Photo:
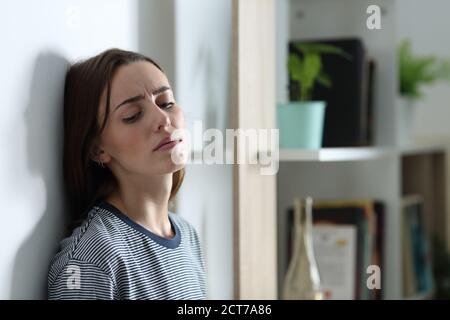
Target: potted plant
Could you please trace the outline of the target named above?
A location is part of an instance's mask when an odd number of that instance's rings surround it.
[[[442,80],[450,80],[450,62],[447,60],[442,60],[433,55],[423,56],[417,56],[412,53],[410,40],[403,40],[398,48],[399,80],[399,95],[398,112],[397,116],[399,117],[398,138],[400,144],[406,144],[411,143],[411,128],[415,114],[416,102],[421,99],[424,95],[422,90],[424,85],[430,85]]]
[[[324,72],[322,62],[322,55],[329,54],[336,54],[350,59],[350,56],[338,47],[327,44],[315,43],[299,43],[294,46],[302,54],[290,53],[287,64],[289,76],[291,83],[290,90],[291,102],[279,104],[277,108],[278,127],[280,130],[280,148],[289,148],[316,149],[321,147],[322,141],[326,102],[324,101],[311,101],[312,93],[315,86],[321,85],[331,89],[332,83],[330,77]]]

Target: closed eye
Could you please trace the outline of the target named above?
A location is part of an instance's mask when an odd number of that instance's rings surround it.
[[[141,111],[132,116],[127,118],[125,118],[122,120],[126,123],[132,123],[136,121],[140,116],[142,112]]]

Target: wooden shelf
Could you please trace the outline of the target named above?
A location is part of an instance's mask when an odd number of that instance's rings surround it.
[[[351,161],[358,161],[373,160],[393,156],[412,155],[439,152],[444,152],[450,149],[450,143],[420,143],[398,147],[357,147],[335,148],[324,148],[315,150],[299,149],[280,149],[279,160],[283,162],[328,162]]]
[[[313,161],[326,162],[349,161],[356,161],[377,159],[394,155],[393,150],[386,147],[354,147],[350,148],[324,148],[316,150],[286,149],[280,150],[280,161]]]
[[[450,141],[446,142],[434,142],[422,143],[418,143],[402,146],[400,148],[400,153],[403,155],[415,155],[436,152],[440,152],[448,150],[450,150]]]

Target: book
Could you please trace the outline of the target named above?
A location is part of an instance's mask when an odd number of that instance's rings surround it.
[[[430,243],[424,224],[423,209],[423,198],[419,195],[405,196],[402,200],[402,227],[403,255],[404,291],[405,297],[410,297],[416,295],[429,295],[433,290],[434,286],[431,262]]]
[[[385,238],[385,215],[386,207],[383,201],[374,201],[374,210],[376,219],[375,238],[375,244],[373,260],[373,264],[379,266],[380,270],[381,288],[375,290],[373,299],[380,300],[383,298],[384,278],[384,270]]]
[[[367,269],[369,265],[376,264],[383,270],[383,265],[384,213],[384,204],[378,201],[362,199],[364,200],[316,200],[313,209],[313,218],[314,226],[313,231],[314,245],[319,244],[319,250],[315,250],[319,270],[323,275],[324,286],[329,292],[325,292],[325,296],[332,299],[336,297],[356,299],[380,299],[382,290],[370,290],[367,285]],[[323,242],[327,239],[336,239],[339,234],[349,245],[345,248],[353,250],[353,253],[347,252],[339,257],[343,260],[323,256],[326,251],[331,255],[332,242],[325,246]],[[341,277],[342,282],[337,282],[331,267],[334,263],[339,274],[340,266],[345,265],[348,270],[353,270],[353,278]],[[292,208],[288,209],[288,221],[292,221]],[[288,258],[291,254],[291,247],[288,243]],[[350,229],[354,230],[354,240],[350,234]],[[319,237],[314,236],[315,232],[319,232]],[[339,252],[340,248],[336,248],[335,252]],[[349,290],[349,284],[354,288]],[[354,245],[349,244],[354,241]],[[325,229],[316,229],[320,227]]]
[[[367,300],[371,298],[370,293],[366,283],[367,276],[366,271],[372,261],[374,245],[375,229],[375,219],[372,200],[356,200],[350,200],[316,201],[313,213],[313,221],[316,223],[328,221],[333,221],[338,224],[346,224],[348,223],[356,225],[357,235],[357,241],[355,285],[355,299]]]
[[[412,255],[413,249],[411,239],[410,229],[406,219],[402,216],[402,270],[403,278],[402,276],[403,286],[403,297],[407,298],[415,296],[417,293],[417,288],[414,268],[413,253]],[[402,207],[402,214],[405,215],[405,211]]]
[[[313,228],[313,244],[318,266],[319,272],[321,276],[324,298],[328,300],[349,300],[355,298],[356,248],[357,244],[356,237],[356,226],[352,225],[336,225],[324,223],[316,223]]]
[[[374,108],[375,98],[374,92],[375,88],[376,67],[376,63],[374,59],[369,58],[367,62],[368,66],[367,67],[368,72],[367,77],[368,78],[365,96],[367,97],[366,106],[367,104],[367,109],[366,113],[367,117],[366,124],[367,124],[366,133],[366,145],[373,145],[375,142],[375,133],[376,135],[375,126],[375,112]]]

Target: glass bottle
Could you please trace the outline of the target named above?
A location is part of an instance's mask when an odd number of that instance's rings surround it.
[[[284,280],[282,298],[288,300],[319,300],[323,299],[323,293],[321,289],[320,277],[313,249],[312,226],[312,210],[313,202],[312,198],[308,197],[302,200],[298,199],[294,199],[294,237],[292,257]]]

